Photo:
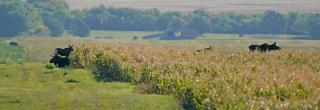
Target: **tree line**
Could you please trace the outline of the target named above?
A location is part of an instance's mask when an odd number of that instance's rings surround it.
[[[89,28],[86,22],[73,14],[70,10],[65,0],[23,0],[25,1],[19,0],[0,0],[0,37],[9,37],[23,35],[42,35],[61,36],[66,32],[74,35],[81,36],[86,36],[90,33]]]
[[[129,8],[119,8],[100,6],[82,10],[70,10],[65,0],[28,0],[24,1],[16,0],[0,0],[0,14],[2,18],[0,20],[0,36],[15,36],[21,34],[28,34],[60,36],[65,32],[79,36],[87,36],[90,32],[90,30],[123,30],[146,31],[165,31],[169,29],[183,27],[194,29],[201,33],[226,33],[249,34],[284,34],[305,35],[309,35],[313,37],[320,37],[320,13],[299,13],[293,12],[285,13],[281,13],[273,11],[266,11],[263,13],[252,14],[234,13],[225,13],[215,14],[202,10],[196,10],[188,12],[176,11],[161,12],[157,9],[152,9],[140,10]]]

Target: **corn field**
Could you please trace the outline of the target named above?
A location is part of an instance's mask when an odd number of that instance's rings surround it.
[[[244,51],[242,50],[238,51],[218,48],[196,52],[192,49],[162,48],[157,48],[148,46],[134,45],[124,45],[110,44],[106,45],[92,44],[87,45],[83,44],[77,46],[71,57],[72,58],[74,67],[95,70],[96,74],[104,75],[108,77],[112,80],[127,82],[139,85],[139,88],[147,93],[165,94],[172,95],[178,98],[185,109],[267,109],[320,109],[320,53],[318,50],[310,51],[289,50],[275,51],[265,53]],[[116,64],[121,68],[114,68]],[[115,74],[111,71],[118,71]]]

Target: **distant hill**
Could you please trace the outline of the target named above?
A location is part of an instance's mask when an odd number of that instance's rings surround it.
[[[140,9],[154,8],[158,8],[162,11],[174,10],[187,11],[198,9],[205,9],[211,12],[236,12],[251,13],[262,12],[266,10],[273,10],[281,12],[286,12],[290,11],[297,12],[320,12],[320,8],[318,7],[320,4],[320,0],[66,0],[70,5],[71,9],[82,9],[103,4],[107,6],[122,7],[128,7]]]

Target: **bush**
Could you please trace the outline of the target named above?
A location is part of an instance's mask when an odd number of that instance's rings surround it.
[[[64,82],[66,83],[80,83],[80,81],[73,79],[69,79]]]
[[[53,64],[47,64],[46,66],[46,70],[47,69],[51,70],[55,68],[55,65]]]
[[[97,53],[99,54],[96,54],[94,59],[93,60],[92,70],[95,75],[96,79],[100,82],[115,81],[119,81],[121,78],[121,70],[119,64],[116,60],[112,58],[108,55],[106,55],[102,53]]]
[[[20,0],[0,0],[0,14],[1,18],[0,23],[0,37],[11,37],[24,34],[29,32],[34,29],[38,22],[40,17],[37,12],[35,12],[33,8],[23,2],[20,2]]]
[[[139,37],[135,36],[131,39],[136,40],[138,40],[138,38]]]

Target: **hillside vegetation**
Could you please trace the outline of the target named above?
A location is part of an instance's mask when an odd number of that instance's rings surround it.
[[[67,34],[71,34],[76,36],[85,37],[90,35],[90,30],[114,30],[147,31],[166,31],[173,34],[175,30],[188,30],[198,34],[211,33],[244,34],[278,34],[301,35],[307,35],[314,38],[319,39],[320,34],[318,30],[320,27],[320,13],[291,12],[283,13],[273,10],[266,10],[262,12],[249,14],[243,13],[233,13],[229,12],[219,13],[212,13],[204,9],[199,9],[185,12],[179,10],[163,12],[156,8],[144,9],[142,10],[130,8],[117,8],[110,6],[106,6],[102,5],[80,10],[71,10],[68,3],[64,0],[58,0],[54,1],[50,0],[28,0],[24,1],[16,0],[0,0],[0,14],[4,16],[0,20],[0,37],[9,37],[27,35],[34,35],[38,36],[49,35],[57,37]],[[255,4],[243,4],[246,6],[257,5]],[[265,4],[268,6],[273,4]],[[239,5],[237,4],[229,4],[232,5]],[[300,4],[304,6],[307,4]]]
[[[50,56],[56,47],[65,47],[72,43],[77,47],[72,54],[73,64],[72,68],[83,68],[91,71],[92,78],[102,82],[107,81],[119,81],[126,82],[137,85],[138,90],[153,94],[166,94],[174,96],[182,103],[185,109],[261,109],[319,109],[319,80],[320,71],[319,68],[319,41],[313,40],[298,40],[282,38],[278,39],[238,38],[237,35],[213,34],[207,34],[196,40],[176,40],[172,41],[154,40],[129,40],[133,37],[125,32],[105,32],[97,31],[95,35],[90,38],[84,39],[69,37],[58,38],[44,37],[21,37],[16,39],[23,47],[27,49],[28,57],[32,59],[37,59],[42,56]],[[249,52],[248,45],[254,43],[262,43],[266,42],[270,44],[276,41],[283,50],[265,53]],[[214,48],[212,50],[197,52],[194,51],[210,45]],[[97,36],[107,37],[113,35],[114,39],[99,39],[91,38]],[[40,62],[48,62],[48,59],[40,59]],[[134,33],[130,32],[128,33],[139,35],[144,33]]]
[[[26,109],[37,110],[45,110],[49,109],[68,110],[88,109],[105,110],[112,110],[116,109],[125,110],[158,109],[159,110],[176,110],[180,109],[179,105],[174,97],[158,95],[149,95],[139,94],[135,86],[127,83],[120,83],[116,82],[110,83],[99,83],[95,81],[90,71],[78,69],[63,69],[53,68],[53,66],[36,63],[25,63],[21,64],[0,64],[0,110],[22,110]]]
[[[25,51],[24,50],[21,46],[10,46],[9,43],[10,40],[6,39],[0,39],[0,64],[6,63],[23,62],[24,62],[26,55]]]
[[[297,50],[285,50],[265,53],[242,51],[237,51],[220,48],[199,52],[188,49],[180,49],[154,48],[146,46],[130,45],[96,45],[79,45],[73,55],[74,67],[81,68],[86,68],[93,71],[97,79],[101,81],[119,81],[130,82],[134,84],[138,84],[140,89],[145,90],[146,93],[168,94],[175,96],[180,99],[185,109],[315,109],[319,108],[320,98],[319,100],[320,92],[320,69],[319,65],[320,59],[318,50],[306,52]]]

